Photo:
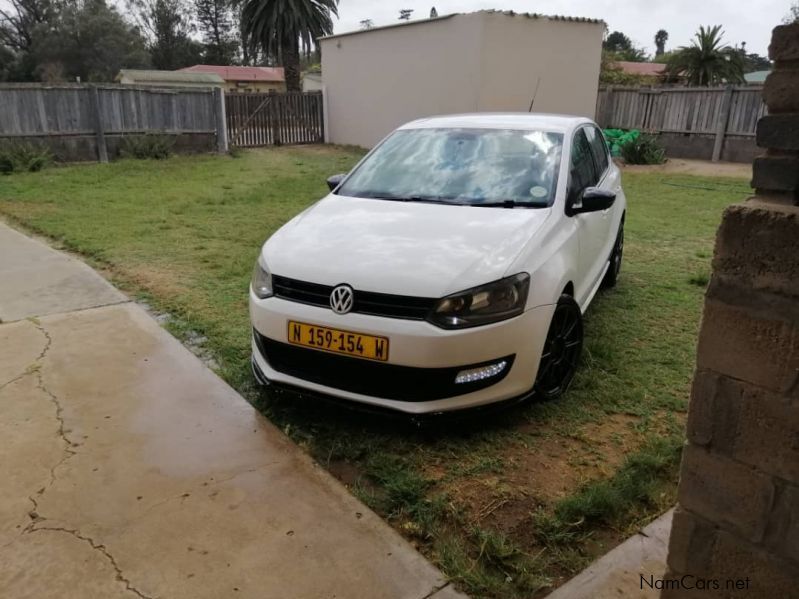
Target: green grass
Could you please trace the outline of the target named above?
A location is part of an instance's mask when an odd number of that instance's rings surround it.
[[[444,569],[462,588],[476,597],[527,597],[571,575],[602,551],[673,502],[674,484],[700,314],[715,232],[724,206],[746,197],[745,180],[627,172],[623,178],[628,201],[624,266],[618,287],[598,295],[587,314],[584,361],[569,392],[559,401],[535,404],[487,418],[446,423],[420,430],[400,422],[364,416],[291,393],[263,393],[254,386],[249,371],[248,280],[260,243],[282,224],[324,194],[326,176],[347,170],[362,154],[353,148],[307,147],[242,152],[239,156],[174,157],[160,161],[125,160],[105,165],[75,165],[0,178],[0,215],[83,255],[122,288],[172,316],[167,327],[180,338],[205,336],[204,348],[219,364],[219,373],[325,467],[356,471],[352,490]],[[556,459],[553,477],[539,462]]]

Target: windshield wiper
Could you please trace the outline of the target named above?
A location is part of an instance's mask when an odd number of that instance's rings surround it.
[[[391,201],[406,202],[414,202],[457,205],[465,205],[464,203],[438,196],[411,195],[407,196],[384,195],[367,193],[360,196],[365,198]]]
[[[504,201],[488,202],[483,202],[469,203],[468,206],[481,207],[490,207],[513,208],[519,207],[528,208],[543,208],[548,206],[545,204],[539,204],[528,202],[520,202],[513,200],[502,200]]]

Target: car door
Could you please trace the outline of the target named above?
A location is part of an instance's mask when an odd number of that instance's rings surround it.
[[[621,190],[621,175],[619,169],[612,163],[606,141],[600,129],[593,125],[584,126],[584,131],[591,147],[597,172],[597,182],[595,186],[618,195]],[[612,207],[602,212],[603,222],[604,245],[602,245],[597,257],[600,263],[598,267],[601,274],[607,260],[610,256],[616,237],[619,220],[618,210],[619,202]]]
[[[608,218],[607,211],[577,214],[570,217],[574,219],[579,249],[577,273],[579,278],[575,283],[575,298],[582,307],[589,301],[607,258],[603,253],[608,227]],[[593,150],[586,134],[586,127],[581,127],[574,134],[571,147],[569,183],[567,189],[567,201],[569,205],[579,202],[581,193],[587,188],[598,185],[600,174],[597,168]]]

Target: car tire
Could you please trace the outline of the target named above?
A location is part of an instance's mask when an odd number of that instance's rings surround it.
[[[612,251],[609,260],[609,265],[601,284],[602,288],[613,288],[616,284],[621,270],[624,244],[624,220],[622,219]]]
[[[583,327],[582,316],[578,303],[569,295],[565,294],[560,296],[555,308],[545,343],[534,387],[535,396],[540,399],[549,400],[558,398],[565,392],[572,380],[578,366],[583,344]]]

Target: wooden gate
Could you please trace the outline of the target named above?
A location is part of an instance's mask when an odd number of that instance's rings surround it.
[[[225,99],[227,127],[230,146],[253,147],[272,145],[291,145],[324,142],[323,107],[323,99],[321,91],[309,92],[274,93],[227,93]]]

